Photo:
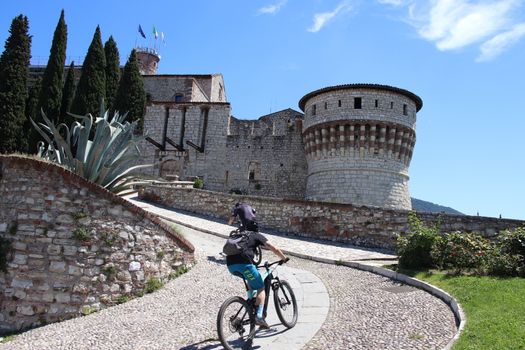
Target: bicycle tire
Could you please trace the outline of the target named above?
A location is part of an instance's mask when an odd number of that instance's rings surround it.
[[[260,246],[257,246],[255,249],[254,253],[253,264],[257,266],[259,266],[262,260],[262,250]]]
[[[281,280],[279,283],[279,288],[275,289],[273,294],[274,298],[275,308],[278,316],[280,320],[285,327],[290,328],[294,327],[297,321],[298,317],[298,310],[296,298],[290,285],[287,281]],[[290,311],[292,311],[290,318]],[[290,306],[292,310],[289,310]]]
[[[250,348],[253,340],[253,334],[255,331],[255,318],[252,308],[244,298],[238,296],[234,296],[226,300],[220,307],[217,317],[217,328],[219,340],[225,349],[230,350],[243,349]],[[227,335],[226,331],[230,331],[232,335]],[[233,313],[230,315],[230,308]]]

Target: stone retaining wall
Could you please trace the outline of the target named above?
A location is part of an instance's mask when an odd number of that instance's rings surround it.
[[[38,160],[13,156],[0,156],[0,240],[8,242],[6,271],[0,271],[0,335],[90,313],[143,293],[148,282],[155,278],[164,282],[184,267],[189,267],[194,263],[193,246],[162,221],[125,200],[82,178],[58,166]]]
[[[328,203],[263,197],[234,195],[195,189],[184,189],[155,185],[139,188],[139,198],[171,207],[225,219],[230,215],[233,204],[243,201],[251,204],[257,211],[258,221],[263,228],[281,231],[300,236],[347,243],[360,246],[393,249],[395,242],[395,233],[407,232],[409,210],[386,210],[381,208]],[[473,216],[427,213],[418,213],[418,217],[428,225],[439,223],[442,231],[447,232],[458,230],[470,232],[474,231],[490,237],[502,230],[515,228],[525,225],[524,221]]]

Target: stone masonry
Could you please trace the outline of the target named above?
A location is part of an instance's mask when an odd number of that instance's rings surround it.
[[[103,189],[56,165],[34,159],[11,156],[0,156],[0,239],[8,244],[5,271],[0,271],[0,335],[82,315],[113,305],[120,301],[143,293],[146,284],[154,278],[164,282],[182,268],[191,266],[194,261],[192,245],[156,217]]]
[[[312,92],[302,98],[299,104],[302,110],[306,111],[303,135],[306,157],[308,164],[308,177],[305,199],[397,209],[411,209],[411,202],[408,187],[408,169],[415,141],[416,112],[423,106],[421,99],[408,91],[387,86],[367,84],[352,84],[330,87]]]
[[[264,229],[271,229],[299,236],[326,240],[367,247],[384,248],[390,250],[394,250],[396,233],[405,233],[408,229],[408,211],[322,202],[253,196],[244,196],[194,189],[184,189],[166,185],[149,185],[139,189],[139,198],[171,207],[224,219],[228,218],[235,203],[243,201],[248,202],[256,208],[258,221]],[[429,213],[418,213],[418,217],[427,225],[439,224],[443,232],[461,231],[466,232],[477,232],[487,237],[492,237],[502,230],[523,227],[524,221],[473,216]]]

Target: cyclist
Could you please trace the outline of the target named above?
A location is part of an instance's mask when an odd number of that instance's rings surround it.
[[[258,232],[258,225],[256,221],[256,211],[249,205],[245,203],[241,203],[237,202],[234,207],[228,223],[230,226],[234,223],[237,217],[240,219],[240,224],[239,231],[242,232],[246,230],[256,232]]]
[[[264,302],[266,297],[264,289],[264,280],[257,268],[253,263],[254,256],[256,247],[261,246],[270,250],[280,258],[282,262],[288,261],[286,257],[279,248],[271,244],[265,236],[256,231],[249,234],[242,253],[235,255],[227,255],[226,262],[229,272],[233,274],[241,274],[248,283],[252,290],[257,290],[256,301],[256,317],[255,321],[257,325],[267,330],[269,327],[263,316]],[[245,228],[250,229],[249,222],[241,222]],[[244,208],[251,210],[251,206],[247,205]],[[243,215],[239,214],[242,221]],[[230,217],[230,222],[234,221]],[[256,217],[253,214],[253,219]]]

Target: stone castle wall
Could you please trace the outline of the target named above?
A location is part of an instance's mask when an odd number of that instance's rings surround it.
[[[11,156],[0,156],[0,240],[8,242],[6,271],[0,271],[0,335],[74,317],[113,305],[123,298],[141,294],[148,280],[154,277],[164,281],[181,266],[191,266],[194,261],[192,245],[157,218],[128,202],[58,166],[38,160]]]
[[[393,249],[395,242],[395,234],[406,232],[408,228],[408,210],[390,210],[381,208],[299,200],[282,199],[253,196],[244,196],[193,189],[183,189],[166,186],[153,185],[140,188],[139,193],[140,198],[175,208],[220,218],[227,219],[234,204],[243,201],[251,204],[257,211],[257,218],[263,229],[272,229],[300,236],[340,242],[360,246]],[[440,223],[441,231],[448,232],[459,230],[467,232],[477,232],[485,236],[490,237],[505,229],[513,229],[525,225],[525,221],[459,215],[428,213],[418,213],[418,217],[429,226]]]
[[[233,118],[230,123],[230,133],[227,138],[226,149],[227,158],[224,163],[224,170],[228,180],[223,188],[217,189],[226,192],[234,190],[243,193],[258,195],[303,199],[305,190],[307,166],[301,136],[302,114],[289,109],[260,118],[255,121],[237,120]]]
[[[305,114],[303,138],[308,166],[308,181],[306,187],[305,199],[376,206],[397,209],[411,209],[411,204],[408,183],[408,169],[415,141],[415,132],[416,112],[422,105],[418,97],[404,90],[384,86],[355,84],[332,87],[315,91],[305,96],[299,103]]]
[[[144,130],[163,146],[162,150],[145,141],[142,146],[145,163],[157,163],[156,167],[150,168],[150,174],[173,178],[175,174],[182,180],[191,180],[197,176],[203,178],[205,189],[246,194],[376,206],[395,209],[411,209],[408,171],[416,138],[415,130],[416,113],[422,106],[421,99],[408,91],[388,86],[368,84],[354,84],[330,87],[314,91],[303,97],[299,104],[305,115],[290,109],[274,113],[255,120],[238,120],[230,115],[230,104],[216,101],[226,101],[222,76],[148,76],[146,86],[155,98],[147,108]],[[203,103],[197,94],[205,90],[216,102]],[[184,93],[183,101],[162,100],[161,91],[165,98],[178,93]],[[163,144],[164,135],[173,141],[176,145]]]

